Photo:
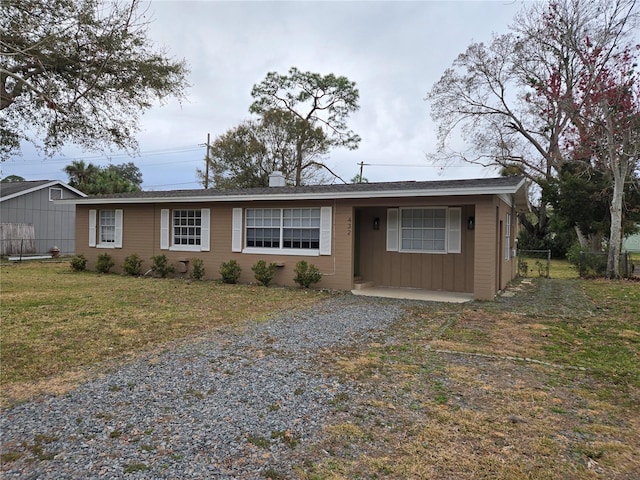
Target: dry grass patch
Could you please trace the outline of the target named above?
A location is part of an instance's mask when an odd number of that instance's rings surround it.
[[[82,368],[109,360],[126,358],[158,347],[169,342],[221,328],[240,327],[248,320],[262,320],[279,311],[300,308],[321,300],[324,295],[316,291],[221,284],[213,282],[196,282],[178,279],[161,279],[73,272],[67,263],[30,263],[0,265],[2,288],[2,333],[0,341],[0,359],[2,366],[0,377],[4,406],[9,402],[28,398],[32,393],[64,390],[65,379],[83,378]]]
[[[629,284],[553,280],[537,280],[521,287],[516,296],[491,302],[441,308],[427,305],[408,310],[407,318],[390,329],[390,339],[359,350],[338,352],[329,368],[357,386],[359,393],[335,413],[335,421],[313,451],[312,464],[300,468],[300,477],[311,480],[328,479],[520,479],[535,480],[564,478],[629,480],[640,478],[640,423],[638,419],[640,354],[636,334],[640,325],[636,287]],[[525,362],[504,357],[529,357],[543,363]],[[564,368],[576,364],[586,364],[587,370]],[[486,356],[468,354],[473,351]]]
[[[542,346],[549,335],[549,327],[539,323],[537,319],[511,313],[502,313],[488,312],[477,309],[465,311],[450,329],[448,329],[442,337],[431,342],[432,348],[484,353],[505,356],[532,357],[538,358],[542,356]]]

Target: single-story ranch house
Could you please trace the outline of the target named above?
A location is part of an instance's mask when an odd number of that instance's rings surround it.
[[[318,287],[351,291],[360,281],[377,285],[470,293],[477,299],[491,299],[516,276],[515,247],[517,228],[517,213],[528,209],[525,178],[507,177],[468,180],[412,181],[291,187],[284,185],[284,179],[276,172],[270,177],[270,187],[252,189],[149,191],[65,200],[76,205],[76,252],[85,256],[91,269],[100,253],[109,252],[119,269],[128,255],[135,253],[145,260],[143,267],[150,266],[152,256],[165,254],[178,272],[185,272],[192,258],[202,258],[207,278],[218,278],[221,263],[235,259],[242,268],[241,282],[255,282],[251,266],[261,259],[279,266],[273,283],[293,286],[295,264],[300,260],[316,265],[323,275]]]

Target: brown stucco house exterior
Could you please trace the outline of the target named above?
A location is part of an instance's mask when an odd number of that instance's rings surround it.
[[[273,283],[293,286],[294,266],[300,259],[316,265],[323,275],[318,287],[351,291],[357,283],[468,293],[481,300],[491,299],[517,275],[516,257],[517,213],[528,209],[526,181],[518,176],[468,180],[414,181],[290,187],[276,173],[271,180],[273,186],[254,189],[150,191],[75,199],[76,211],[76,252],[87,256],[89,269],[93,267],[99,254],[109,252],[119,269],[127,256],[135,253],[145,260],[143,267],[150,267],[152,256],[165,254],[178,272],[186,273],[191,258],[203,259],[207,278],[219,278],[219,267],[224,262],[234,259],[242,266],[241,282],[254,282],[251,266],[261,259],[279,266]]]

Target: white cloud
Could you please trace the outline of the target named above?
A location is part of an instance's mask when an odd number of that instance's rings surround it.
[[[150,3],[155,21],[149,26],[149,33],[157,45],[166,48],[172,57],[186,59],[191,69],[189,97],[181,106],[174,100],[143,114],[139,139],[143,155],[137,158],[116,157],[115,163],[133,161],[141,168],[146,186],[181,184],[180,188],[196,188],[195,169],[202,164],[204,149],[163,156],[144,152],[204,143],[208,132],[214,138],[248,118],[252,86],[260,82],[269,70],[284,73],[292,66],[324,74],[343,75],[356,82],[360,92],[360,110],[351,117],[350,125],[363,139],[357,151],[335,150],[326,162],[347,180],[357,173],[358,163],[403,165],[408,164],[426,164],[424,153],[435,150],[435,133],[424,97],[443,72],[472,41],[490,41],[493,32],[503,33],[523,3],[497,1],[333,2],[207,2],[158,1]],[[375,181],[484,176],[487,172],[467,167],[446,170],[443,174],[431,166],[417,168],[372,166],[365,167],[365,176]],[[17,174],[29,179],[48,178],[66,179],[60,172],[65,162],[40,161],[35,152],[27,147],[23,158],[2,164],[2,176]],[[83,153],[69,145],[63,153],[71,159]],[[109,161],[88,153],[89,160],[99,164]]]

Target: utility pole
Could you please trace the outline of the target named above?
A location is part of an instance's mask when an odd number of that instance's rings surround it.
[[[362,183],[363,177],[363,170],[364,162],[362,161],[359,163],[360,167],[359,178],[359,182],[357,183]]]
[[[209,157],[210,149],[210,133],[207,134],[206,152],[205,163],[206,163],[205,168],[205,178],[204,185],[205,189],[208,189],[209,183],[209,165],[210,161]]]

